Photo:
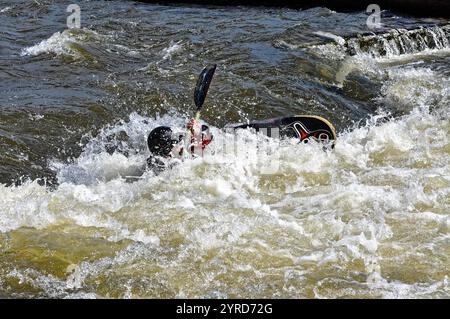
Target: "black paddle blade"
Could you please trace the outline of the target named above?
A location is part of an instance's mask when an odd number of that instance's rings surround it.
[[[197,107],[197,112],[198,110],[199,112],[202,107],[206,97],[211,81],[215,72],[216,68],[217,65],[213,65],[212,67],[203,69],[203,70],[199,76],[195,89],[194,94],[194,98],[195,104]]]

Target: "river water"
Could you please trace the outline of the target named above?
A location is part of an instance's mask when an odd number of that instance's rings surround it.
[[[68,1],[40,1],[2,0],[0,10],[0,296],[27,298],[171,298],[175,297],[376,298],[450,298],[450,90],[450,21],[401,16],[383,11],[381,28],[370,35],[366,12],[340,13],[323,8],[303,10],[238,7],[160,6],[127,1],[80,1],[81,29],[66,29]],[[169,125],[180,129],[193,112],[192,91],[201,68],[216,62],[218,66],[201,119],[210,126],[216,139],[203,158],[188,160],[157,176],[145,169],[147,134],[157,125]],[[325,151],[316,144],[299,145],[292,141],[277,142],[252,132],[226,133],[222,128],[228,123],[298,114],[316,114],[328,118],[337,128],[338,138],[334,151]],[[241,152],[221,147],[225,141],[240,138]],[[270,174],[261,170],[261,164],[276,159],[279,168]],[[273,149],[266,155],[257,154],[261,146]]]

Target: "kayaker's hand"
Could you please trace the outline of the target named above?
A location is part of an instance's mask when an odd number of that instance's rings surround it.
[[[190,145],[189,149],[191,154],[202,155],[205,148],[212,141],[213,137],[211,133],[209,132],[209,128],[205,125],[201,125],[200,122],[192,118],[187,124],[187,128],[191,134]]]
[[[201,133],[201,125],[198,120],[192,119],[188,122],[187,126],[187,130],[188,128],[191,132],[191,134],[195,136]]]

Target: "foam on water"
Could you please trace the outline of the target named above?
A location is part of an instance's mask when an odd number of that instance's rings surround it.
[[[450,26],[447,25],[442,27],[437,26],[426,28],[422,28],[410,30],[398,30],[394,29],[387,33],[379,35],[374,35],[349,39],[346,43],[346,49],[349,54],[356,55],[366,54],[375,57],[379,57],[383,56],[390,57],[406,54],[415,53],[426,50],[435,50],[448,49],[450,46],[449,40],[450,34]]]
[[[344,45],[345,43],[345,39],[341,37],[331,33],[327,32],[319,31],[317,31],[313,33],[319,36],[331,39],[337,43],[337,44]]]
[[[5,7],[1,9],[0,12],[1,13],[5,13],[11,10],[11,7]]]
[[[408,30],[396,30],[383,34],[357,37],[345,39],[335,39],[332,34],[317,32],[315,34],[332,39],[336,42],[317,45],[312,45],[306,50],[331,62],[336,68],[333,84],[342,89],[347,78],[352,72],[356,72],[374,82],[382,82],[387,78],[391,79],[393,71],[400,74],[396,77],[409,75],[403,73],[405,65],[419,64],[434,57],[444,58],[450,54],[450,27],[447,25],[442,27],[433,27]],[[410,69],[410,76],[417,72],[416,76],[427,76],[422,69],[416,70],[413,65]],[[428,96],[432,95],[426,92],[420,96]],[[396,71],[395,66],[400,66]],[[449,82],[444,81],[444,86]],[[289,49],[297,49],[295,46]],[[426,78],[425,82],[430,83]],[[439,92],[443,91],[438,87]],[[416,95],[411,95],[413,99]]]
[[[379,124],[374,121],[340,134],[335,150],[325,153],[318,144],[297,145],[292,141],[279,145],[276,141],[245,131],[237,134],[241,150],[222,148],[224,141],[235,137],[214,128],[215,142],[205,157],[187,161],[157,176],[147,171],[134,183],[127,182],[123,177],[132,174],[146,158],[145,137],[152,128],[163,123],[182,128],[183,119],[176,115],[153,119],[132,114],[129,120],[104,129],[98,136],[90,139],[80,157],[69,164],[55,163],[60,184],[55,190],[50,190],[33,181],[14,187],[1,186],[0,232],[12,236],[26,227],[45,229],[75,227],[96,230],[96,240],[127,245],[96,260],[64,263],[76,270],[69,275],[56,275],[49,269],[32,266],[24,268],[12,261],[6,269],[9,278],[27,283],[45,295],[55,297],[97,297],[232,296],[336,297],[351,296],[398,297],[448,296],[449,286],[447,275],[450,208],[450,156],[448,108],[431,111],[419,106],[414,106],[408,115]],[[386,86],[386,99],[399,98],[405,103],[429,101],[409,98],[415,90],[396,91],[395,86],[409,76],[407,71]],[[261,166],[268,159],[257,152],[262,145],[273,149],[279,161],[279,171],[269,174],[262,173]],[[423,76],[415,85],[426,85],[435,78]],[[5,249],[18,249],[12,239]],[[88,233],[80,236],[80,243],[92,236]],[[440,94],[447,97],[447,87],[440,87]],[[411,282],[418,272],[422,283]],[[433,89],[424,94],[436,95]],[[112,143],[115,147],[113,153],[108,145]],[[417,259],[421,253],[428,257]]]
[[[102,37],[94,31],[83,28],[81,29],[70,29],[55,33],[47,39],[43,40],[39,43],[30,47],[24,48],[21,53],[22,56],[37,56],[43,54],[50,54],[70,56],[83,59],[91,60],[95,61],[95,59],[83,46],[83,44],[92,41],[101,41]]]
[[[89,298],[114,297],[379,297],[383,298],[450,297],[448,266],[450,262],[450,165],[449,78],[429,68],[417,66],[384,67],[382,58],[362,54],[351,58],[337,80],[343,84],[354,68],[367,76],[385,79],[378,102],[390,110],[401,110],[401,116],[391,119],[382,112],[365,123],[340,132],[334,151],[325,151],[318,144],[297,145],[294,140],[281,142],[245,130],[232,135],[212,126],[214,141],[204,157],[185,161],[158,175],[145,169],[146,137],[155,126],[168,125],[182,131],[185,120],[177,113],[149,119],[133,112],[128,119],[104,128],[97,136],[84,136],[82,154],[69,162],[52,161],[51,166],[56,172],[59,184],[55,189],[49,189],[35,181],[28,181],[19,186],[0,186],[0,286],[2,290],[30,296]],[[66,51],[61,44],[67,35],[55,34],[53,40],[38,45],[30,53]],[[327,56],[334,48],[321,46],[321,52]],[[164,54],[173,54],[176,44],[172,44]],[[268,163],[275,164],[276,170],[265,170]],[[129,176],[139,176],[130,182]]]
[[[163,50],[163,60],[171,59],[172,55],[177,52],[181,50],[183,45],[182,45],[181,41],[176,43],[171,43],[171,45]]]
[[[26,48],[22,51],[22,55],[26,56],[27,55],[38,55],[44,53],[48,53],[65,54],[70,52],[69,48],[65,44],[66,41],[74,41],[74,39],[66,34],[60,32],[56,32],[48,39],[41,41],[40,43],[30,47]]]

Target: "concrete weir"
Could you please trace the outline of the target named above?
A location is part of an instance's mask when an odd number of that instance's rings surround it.
[[[144,0],[140,2],[164,4],[188,3],[193,4],[226,6],[227,5],[241,5],[260,6],[296,8],[298,9],[322,6],[339,11],[365,11],[369,4],[378,4],[382,10],[390,10],[399,13],[409,14],[419,16],[450,17],[450,0],[356,0],[279,0],[275,1],[265,0]]]

